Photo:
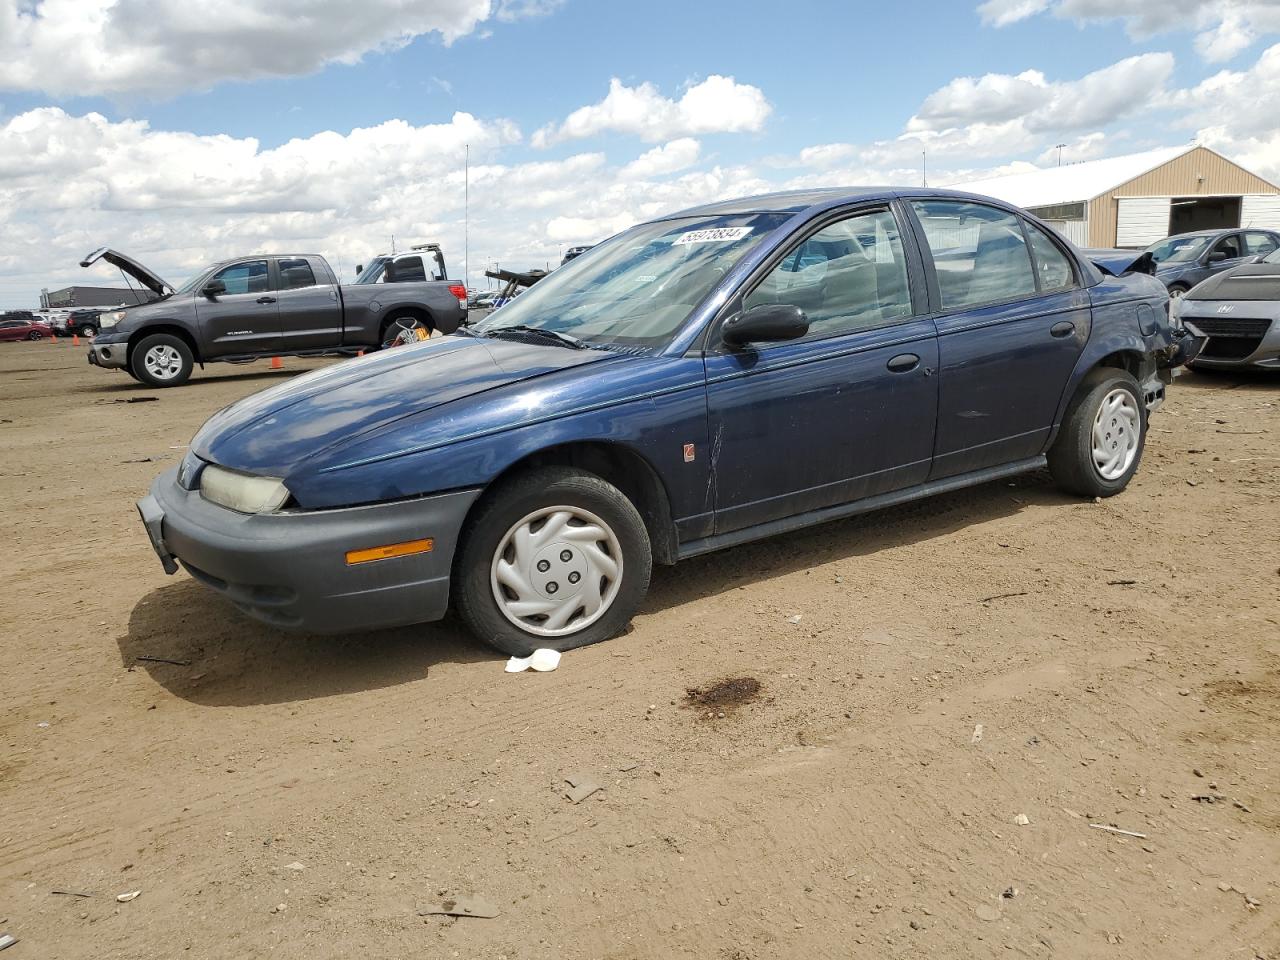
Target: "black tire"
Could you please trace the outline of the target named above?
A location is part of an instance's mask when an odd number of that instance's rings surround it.
[[[475,636],[507,655],[525,656],[542,647],[563,651],[609,639],[622,631],[647,593],[652,567],[651,545],[644,523],[634,504],[614,486],[594,474],[563,467],[537,468],[510,478],[486,493],[464,528],[454,568],[452,591],[460,616]],[[521,628],[500,609],[491,577],[496,554],[514,526],[539,509],[562,505],[587,511],[605,524],[618,543],[621,553],[621,574],[611,602],[598,618],[575,631],[550,637]],[[548,546],[557,550],[566,544],[555,543]]]
[[[78,329],[79,336],[88,338],[91,337],[96,336],[97,330],[93,325],[85,324]]]
[[[401,314],[389,318],[383,326],[379,336],[379,349],[387,349],[397,345],[396,339],[402,331],[411,330],[417,326],[427,330],[428,338],[435,328],[429,317],[425,319],[411,314]]]
[[[30,341],[38,341],[42,339],[43,335],[41,331],[37,330],[33,330],[28,334],[27,339]]]
[[[1141,463],[1147,429],[1147,412],[1140,388],[1135,378],[1125,370],[1100,366],[1087,374],[1068,406],[1061,428],[1048,454],[1048,464],[1054,480],[1065,491],[1087,497],[1110,497],[1123,491]],[[1119,390],[1127,391],[1136,408],[1139,427],[1136,450],[1127,469],[1113,477],[1104,476],[1095,461],[1093,449],[1093,431],[1104,400]],[[1122,419],[1114,443],[1125,442],[1129,433]],[[1112,440],[1109,433],[1104,439]]]
[[[188,380],[192,372],[194,361],[191,349],[183,340],[170,334],[160,333],[146,336],[133,347],[129,357],[129,369],[135,379],[150,386],[159,388],[179,386]],[[177,363],[171,376],[164,377],[155,376],[147,367],[146,357],[150,351],[166,348],[177,353]]]
[[[1183,296],[1189,291],[1190,287],[1182,283],[1173,283],[1168,289],[1170,298],[1175,298]]]

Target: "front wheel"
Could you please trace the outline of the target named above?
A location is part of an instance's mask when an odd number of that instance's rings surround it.
[[[41,331],[37,330],[33,330],[28,334],[27,339],[31,341],[37,341],[42,339],[43,335]]]
[[[86,323],[79,328],[78,332],[80,337],[90,338],[96,336],[97,331],[95,327]]]
[[[1179,299],[1185,295],[1190,288],[1183,284],[1175,283],[1168,288],[1168,292],[1171,299]]]
[[[518,475],[488,492],[465,530],[454,571],[454,590],[459,614],[475,635],[504,653],[525,657],[540,647],[563,651],[607,639],[624,629],[647,592],[652,566],[651,546],[645,526],[633,503],[615,487],[596,475],[567,468],[549,467]]]
[[[1123,491],[1136,471],[1144,449],[1147,423],[1145,406],[1137,380],[1126,371],[1112,368],[1098,368],[1088,374],[1068,407],[1060,432],[1048,454],[1050,471],[1058,485],[1069,492],[1092,497],[1108,497]]]
[[[160,333],[145,337],[133,348],[129,360],[130,370],[138,381],[153,387],[169,387],[181,385],[190,378],[194,362],[191,349],[184,341],[173,335]]]

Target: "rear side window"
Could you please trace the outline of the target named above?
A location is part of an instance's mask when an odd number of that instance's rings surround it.
[[[307,260],[299,258],[287,259],[281,258],[278,262],[281,280],[281,289],[286,290],[310,287],[316,285],[315,277],[311,267]]]
[[[1268,234],[1251,232],[1245,234],[1246,253],[1251,256],[1266,255],[1277,249],[1278,245],[1274,237]]]
[[[1074,284],[1074,273],[1068,258],[1052,240],[1037,226],[1029,222],[1024,225],[1031,242],[1031,250],[1036,272],[1042,293],[1069,288]]]
[[[411,256],[389,261],[387,265],[384,277],[384,282],[406,282],[423,281],[427,279],[421,256]]]
[[[948,310],[1033,296],[1038,292],[1031,260],[1018,218],[1010,213],[977,203],[947,200],[920,200],[911,203],[922,224],[933,259],[943,308]]]
[[[268,267],[266,259],[235,264],[224,268],[210,279],[221,280],[225,286],[227,295],[267,292],[269,288]]]
[[[810,339],[884,326],[907,318],[912,314],[905,257],[895,217],[888,210],[882,210],[855,215],[828,225],[793,248],[744,300],[744,309],[763,304],[786,304],[800,307],[810,320]]]

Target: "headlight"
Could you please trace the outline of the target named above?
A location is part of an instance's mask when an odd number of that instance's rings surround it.
[[[100,329],[107,329],[116,326],[125,317],[126,312],[122,310],[120,311],[107,312],[99,315],[98,322]]]
[[[200,472],[199,485],[201,496],[212,502],[236,511],[246,513],[268,513],[276,511],[286,503],[291,495],[280,479],[247,475],[209,464]]]

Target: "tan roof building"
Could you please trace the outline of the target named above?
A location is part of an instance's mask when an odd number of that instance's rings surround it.
[[[1144,247],[1169,235],[1207,229],[1251,226],[1280,228],[1280,188],[1207,147],[1189,145],[1079,163],[952,185],[956,188],[985,194],[1019,205],[1052,224],[1076,244],[1085,247]]]

